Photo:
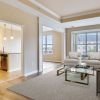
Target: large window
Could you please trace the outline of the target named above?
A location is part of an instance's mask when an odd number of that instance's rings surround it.
[[[53,39],[52,35],[44,35],[43,38],[43,54],[52,54],[53,52]]]
[[[72,45],[74,51],[81,52],[83,56],[84,55],[87,55],[89,51],[90,52],[100,52],[100,32],[98,31],[94,32],[93,31],[89,32],[85,32],[73,33],[72,35],[73,41],[73,45],[72,43],[73,47]]]

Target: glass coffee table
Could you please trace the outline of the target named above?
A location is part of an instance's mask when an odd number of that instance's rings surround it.
[[[90,75],[94,75],[94,68],[95,67],[86,65],[84,66],[78,65],[72,66],[68,65],[64,65],[65,81],[68,81],[82,84],[88,85],[89,83],[89,77]],[[77,74],[78,74],[78,75],[77,76]]]

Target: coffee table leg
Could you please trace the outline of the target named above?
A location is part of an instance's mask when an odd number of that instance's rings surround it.
[[[57,70],[57,76],[58,76],[64,73],[65,72],[61,70],[64,70],[64,68],[60,68],[62,69]]]
[[[89,75],[87,73],[87,86],[89,83]]]
[[[87,83],[84,83],[76,81],[68,80],[67,77],[67,73],[68,75],[67,70],[65,70],[65,81],[67,81],[77,83],[87,85],[89,84],[89,75],[87,73],[85,76],[85,73],[82,77],[84,81],[85,78],[87,78]]]
[[[89,82],[89,76],[90,75],[86,74],[81,73],[81,80],[84,80],[87,76],[87,83],[86,83],[88,86]]]
[[[84,80],[87,76],[87,74],[81,73],[81,80]]]
[[[65,70],[65,81],[67,81],[67,70]]]
[[[81,80],[83,80],[83,73],[79,74],[81,75]]]

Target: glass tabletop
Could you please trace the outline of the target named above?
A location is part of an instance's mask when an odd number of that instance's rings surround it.
[[[76,66],[72,65],[74,66],[70,65],[65,65],[65,71],[75,72],[80,73],[92,75],[94,75],[94,68],[95,67],[91,66],[85,65],[87,66],[75,65]]]

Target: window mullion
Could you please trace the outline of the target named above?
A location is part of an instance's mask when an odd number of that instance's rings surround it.
[[[96,52],[98,52],[98,32],[96,32]]]
[[[46,48],[45,52],[47,53],[47,34],[45,38],[46,40],[46,47],[45,50]]]
[[[86,44],[86,48],[85,46],[86,52],[86,56],[87,54],[87,44],[88,46],[87,41],[87,32],[85,33],[86,35],[85,34],[86,38],[86,42],[85,40]]]

